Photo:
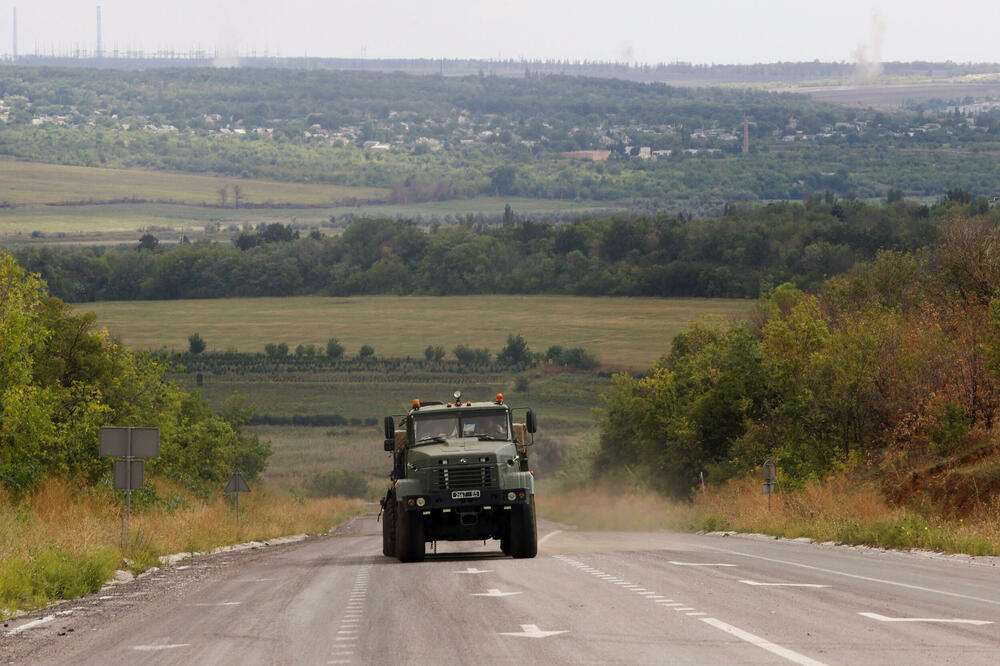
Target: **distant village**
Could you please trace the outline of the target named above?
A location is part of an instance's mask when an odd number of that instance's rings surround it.
[[[512,121],[494,114],[473,115],[470,111],[455,109],[445,118],[426,118],[413,111],[390,111],[384,118],[363,118],[354,123],[332,127],[279,118],[270,119],[265,125],[250,126],[241,120],[210,113],[187,121],[182,127],[148,116],[121,117],[97,108],[85,115],[73,108],[33,108],[26,98],[11,95],[0,100],[0,122],[13,122],[12,110],[18,108],[27,113],[32,127],[89,127],[160,134],[191,134],[221,137],[274,138],[277,131],[284,138],[337,147],[355,147],[370,152],[401,151],[419,154],[465,146],[501,146],[507,149],[552,152],[568,159],[601,162],[612,158],[650,160],[681,156],[725,156],[747,151],[780,149],[780,145],[806,142],[833,144],[852,142],[852,138],[935,139],[945,144],[964,135],[987,133],[989,126],[977,124],[976,116],[1000,110],[1000,102],[986,102],[948,107],[942,111],[911,114],[912,123],[900,126],[898,116],[891,125],[868,120],[801,127],[798,118],[789,117],[785,126],[761,132],[753,120],[748,120],[748,140],[744,143],[744,127],[687,127],[678,124],[622,125],[609,122],[592,127],[558,126],[543,120]]]

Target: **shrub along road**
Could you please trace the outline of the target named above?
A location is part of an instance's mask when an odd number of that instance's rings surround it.
[[[125,663],[140,659],[154,663],[590,663],[662,664],[667,663],[938,664],[960,657],[963,664],[994,663],[1000,650],[1000,605],[995,558],[934,556],[753,538],[669,533],[587,533],[542,521],[538,558],[520,561],[502,557],[492,544],[444,544],[423,563],[405,565],[381,556],[379,526],[371,515],[348,524],[333,535],[263,550],[218,555],[160,571],[133,583],[10,622],[0,637],[0,652],[9,663]]]

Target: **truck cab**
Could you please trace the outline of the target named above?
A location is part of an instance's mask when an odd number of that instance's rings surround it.
[[[523,423],[515,422],[514,410],[505,403],[501,393],[494,400],[481,402],[463,401],[459,391],[449,403],[414,400],[410,411],[400,419],[390,416],[385,418],[385,450],[393,454],[393,466],[389,488],[381,501],[383,521],[383,554],[404,561],[423,561],[427,542],[496,539],[503,553],[517,557],[534,557],[537,551],[534,498],[534,480],[528,461],[529,437],[537,430],[534,411],[527,410]]]

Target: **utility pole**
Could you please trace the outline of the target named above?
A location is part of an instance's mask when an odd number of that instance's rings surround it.
[[[18,58],[18,42],[17,19],[17,10],[15,6],[13,9],[13,40],[12,57],[15,62]]]
[[[749,139],[748,128],[749,120],[747,116],[744,116],[743,121],[743,145],[742,150],[743,154],[748,154],[749,150]]]

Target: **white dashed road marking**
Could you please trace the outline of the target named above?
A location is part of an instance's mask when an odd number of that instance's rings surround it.
[[[823,584],[795,583],[766,583],[749,580],[741,580],[738,582],[753,586],[780,587],[820,588],[828,588],[832,586]]]
[[[711,617],[705,617],[707,613],[657,594],[623,579],[607,575],[596,570],[590,570],[584,563],[562,555],[553,557],[600,579],[614,584],[649,600],[665,609],[683,613],[688,617],[695,617],[707,624],[801,666],[824,666],[818,661]],[[732,567],[737,565],[728,563],[688,562],[671,561],[670,563],[679,566],[699,566]],[[533,625],[522,625],[526,634],[505,634],[508,635],[527,635],[527,627],[538,628]],[[795,586],[807,586],[803,584],[791,584]],[[809,585],[809,587],[828,587]],[[962,621],[976,623],[981,621]],[[754,582],[740,581],[749,584]],[[870,616],[874,614],[861,613]]]
[[[34,621],[28,622],[7,632],[8,635],[13,635],[43,624],[47,623],[55,619],[56,615],[49,615]]]
[[[368,587],[371,564],[367,563],[360,568],[348,598],[348,602],[345,606],[333,648],[332,648],[328,664],[348,664],[353,663],[354,645],[360,632],[359,628],[363,615],[363,603],[367,596]]]
[[[190,646],[192,644],[163,644],[159,645],[147,645],[133,646],[132,650],[147,652],[181,648]]]
[[[775,654],[795,663],[805,666],[823,666],[823,663],[778,645],[738,628],[710,617],[698,618],[707,624],[723,631],[731,635]]]
[[[910,622],[933,623],[945,623],[962,624],[981,625],[992,624],[992,621],[963,619],[939,618],[897,618],[885,616],[876,613],[868,612],[859,612],[859,615],[883,622]]]

